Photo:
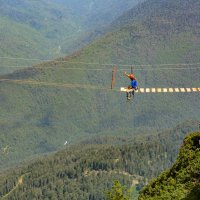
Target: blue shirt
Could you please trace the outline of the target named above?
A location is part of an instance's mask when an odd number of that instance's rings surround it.
[[[139,85],[138,84],[136,80],[131,80],[131,84],[132,88],[137,89],[135,88]]]

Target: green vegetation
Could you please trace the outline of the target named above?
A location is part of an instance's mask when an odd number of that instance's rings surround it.
[[[138,192],[148,179],[158,176],[159,173],[171,165],[174,161],[182,140],[186,133],[187,125],[182,131],[175,129],[158,134],[126,138],[105,137],[103,142],[96,139],[97,145],[94,141],[85,141],[81,144],[66,146],[66,149],[54,154],[48,156],[44,156],[25,163],[21,166],[15,167],[15,170],[9,170],[5,171],[0,174],[0,196],[9,199],[17,198],[22,200],[25,199],[43,199],[47,198],[62,199],[78,199],[82,200],[89,199],[101,199],[105,197],[105,191],[109,190],[112,186],[113,180],[119,180],[122,184],[132,188],[136,188]],[[106,145],[104,141],[108,141]]]
[[[105,199],[105,190],[111,189],[113,180],[119,180],[121,184],[136,189],[136,194],[146,182],[170,166],[175,160],[181,141],[189,131],[197,131],[199,127],[199,93],[145,94],[137,94],[132,102],[126,102],[125,94],[119,94],[118,88],[129,84],[128,80],[124,77],[123,72],[127,66],[134,64],[134,72],[139,82],[140,87],[199,87],[199,67],[200,58],[198,29],[199,7],[199,2],[194,0],[189,1],[185,0],[177,1],[168,0],[164,1],[151,0],[138,7],[139,13],[131,10],[115,22],[106,35],[79,51],[70,56],[60,58],[55,61],[42,63],[28,69],[19,70],[9,75],[2,75],[0,81],[0,185],[0,197],[7,199],[65,199],[96,200]],[[8,13],[1,18],[0,35],[7,29],[6,35],[2,36],[3,40],[0,54],[4,56],[15,56],[31,58],[36,55],[45,58],[47,51],[60,44],[56,43],[56,38],[64,39],[62,44],[70,46],[71,39],[66,39],[66,34],[62,32],[57,33],[58,27],[69,28],[69,34],[77,30],[73,25],[73,20],[66,24],[64,20],[67,12],[60,21],[60,13],[54,12],[51,16],[52,1],[46,5],[43,0],[40,9],[46,8],[45,15],[51,19],[48,24],[41,20],[43,16],[38,15],[32,24],[33,14],[32,10],[21,10],[22,16],[13,8],[12,13]],[[197,186],[186,174],[181,164],[183,181],[189,180],[188,190],[186,190],[181,178],[177,190],[170,186],[163,186],[166,190],[170,189],[177,196],[186,198],[194,197]],[[110,90],[112,67],[110,63],[117,66],[116,85],[114,90]],[[199,169],[198,162],[192,167],[195,182],[196,173]],[[6,27],[8,21],[12,26],[17,34],[12,38],[10,26]],[[7,47],[13,45],[13,53],[7,51]],[[55,29],[51,30],[52,24],[59,21]],[[1,79],[19,80],[18,82],[6,81]],[[33,61],[27,60],[26,65],[32,65]],[[22,67],[21,60],[14,63]],[[16,167],[14,171],[8,170],[11,166]],[[25,35],[20,34],[20,29],[24,30]],[[13,64],[6,61],[1,65]],[[12,22],[12,17],[17,19],[16,23]],[[68,146],[63,146],[67,139]],[[191,158],[196,155],[191,151]],[[177,180],[173,176],[172,183]],[[83,37],[81,32],[77,37]],[[44,155],[39,160],[38,155]],[[9,11],[5,6],[4,12]],[[185,163],[192,164],[186,159]],[[17,165],[20,161],[23,166]],[[33,47],[30,52],[29,45]],[[38,45],[42,47],[37,51]],[[52,155],[46,156],[50,151]],[[15,47],[21,45],[20,49]]]
[[[156,180],[152,180],[148,185],[143,188],[139,197],[139,200],[155,200],[164,199],[169,200],[167,199],[188,200],[198,200],[200,195],[200,178],[199,180],[200,172],[200,131],[189,135],[185,138],[183,146],[182,146],[178,157],[175,163],[172,168],[162,173]]]
[[[0,0],[0,34],[1,42],[0,57],[11,57],[20,58],[17,60],[1,58],[0,73],[3,74],[16,70],[18,68],[6,67],[9,66],[19,66],[19,68],[27,67],[39,62],[40,60],[38,59],[52,59],[70,52],[73,49],[68,49],[69,52],[63,51],[62,43],[70,36],[72,41],[80,36],[76,33],[79,28],[80,24],[67,7],[58,4],[52,1],[48,1],[44,0],[38,2],[33,0],[27,1],[6,1]],[[27,59],[37,58],[38,60],[29,60]],[[65,44],[68,45],[67,41]]]
[[[195,26],[189,30],[187,24],[180,25],[174,15],[173,22],[173,28],[181,27],[179,33],[168,28],[167,31],[163,31],[163,24],[156,26],[153,33],[148,25],[146,25],[148,16],[146,16],[145,21],[141,22],[130,19],[126,27],[119,28],[113,32],[109,33],[104,37],[69,57],[58,59],[57,62],[51,62],[43,63],[32,68],[24,70],[20,70],[12,74],[0,77],[3,78],[22,80],[22,83],[18,82],[18,84],[4,81],[0,81],[0,149],[6,149],[6,155],[0,157],[1,167],[5,167],[36,155],[56,151],[63,148],[63,145],[66,140],[71,144],[77,143],[85,139],[89,139],[95,136],[131,136],[149,133],[155,133],[164,129],[174,127],[177,123],[181,123],[187,120],[199,120],[199,97],[197,93],[177,94],[140,94],[136,95],[134,101],[130,103],[126,102],[125,94],[121,94],[115,91],[121,86],[125,86],[130,83],[123,75],[124,66],[119,65],[116,78],[116,90],[109,90],[111,79],[111,67],[103,64],[104,63],[130,64],[135,63],[137,68],[139,63],[146,64],[152,64],[152,66],[143,66],[141,71],[134,71],[139,82],[139,87],[199,87],[199,68],[188,70],[180,70],[162,69],[167,66],[159,66],[159,64],[179,63],[190,63],[199,62],[199,57],[198,44],[199,38],[195,31]],[[190,12],[182,8],[179,10],[179,16],[189,17]],[[39,84],[23,83],[23,80],[40,82],[44,82],[48,85]],[[103,65],[97,65],[83,64],[80,62],[93,63],[100,63]],[[192,1],[191,7],[197,8],[196,1]],[[196,67],[195,63],[193,66],[184,66],[185,68]],[[144,33],[138,37],[136,33]],[[158,70],[148,70],[150,67]],[[194,18],[193,25],[197,21]],[[161,20],[163,16],[159,14]],[[164,16],[168,15],[165,11]],[[175,67],[183,67],[178,65]]]
[[[32,0],[27,1],[25,0],[8,1],[0,0],[0,39],[1,43],[0,56],[5,58],[0,58],[0,74],[10,73],[16,70],[32,66],[32,65],[40,62],[40,60],[51,59],[69,54],[81,48],[105,32],[102,27],[108,25],[112,20],[137,3],[137,0],[128,1],[124,6],[124,2],[119,3],[117,0],[103,1],[100,2],[92,0],[84,1],[67,1],[51,0],[53,1],[45,0],[38,1]],[[4,57],[14,57],[18,59],[7,59]],[[107,5],[112,3],[112,7]]]
[[[130,195],[130,191],[128,191],[126,187],[121,185],[119,181],[115,181],[113,186],[112,187],[111,191],[108,192],[106,196],[107,198],[107,200],[129,200],[131,198]]]
[[[71,199],[78,199],[82,200],[89,199],[105,199],[105,192],[109,190],[108,197],[111,198],[115,189],[119,189],[118,192],[124,192],[124,196],[131,194],[131,198],[136,197],[137,193],[132,194],[132,190],[139,191],[150,178],[157,177],[159,173],[171,165],[175,160],[182,140],[185,134],[175,130],[161,133],[157,135],[149,135],[131,138],[104,138],[111,142],[104,144],[94,144],[91,140],[84,143],[66,147],[66,149],[51,155],[42,157],[35,159],[30,162],[23,163],[23,166],[15,167],[15,170],[9,170],[5,171],[0,174],[0,197],[6,197],[7,200],[18,199],[56,199],[64,200]],[[145,194],[150,195],[151,190],[156,192],[152,194],[162,194],[154,191],[163,188],[169,192],[166,196],[175,189],[184,188],[182,184],[188,181],[189,187],[186,192],[189,198],[189,192],[192,187],[198,188],[199,158],[199,146],[195,149],[193,145],[197,144],[199,136],[199,132],[191,135],[186,138],[184,144],[188,148],[180,151],[183,153],[178,156],[178,163],[173,166],[171,170],[158,177],[158,181],[150,187],[157,185],[155,189],[144,188]],[[117,183],[113,186],[113,180],[118,180],[122,185],[126,185],[130,190],[123,188]],[[173,187],[168,184],[172,183],[177,183],[180,179],[179,185]],[[192,190],[190,196],[194,195],[197,190]],[[167,183],[169,186],[161,186],[161,182],[163,185]],[[182,155],[184,154],[184,161]]]
[[[65,5],[67,5],[70,9],[74,11],[75,15],[76,16],[82,20],[84,25],[87,27],[94,28],[94,27],[99,29],[99,27],[105,27],[108,25],[115,19],[138,3],[145,1],[143,0],[127,0],[126,2],[122,1],[114,0],[106,1],[108,0],[103,0],[99,1],[95,0],[85,0],[84,2],[80,0],[55,0],[53,1],[60,2]]]

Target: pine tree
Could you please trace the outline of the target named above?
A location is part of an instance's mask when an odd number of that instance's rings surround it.
[[[114,183],[114,185],[112,187],[111,191],[108,191],[106,195],[107,199],[108,200],[130,200],[130,192],[126,187],[121,185],[120,182],[116,180]]]

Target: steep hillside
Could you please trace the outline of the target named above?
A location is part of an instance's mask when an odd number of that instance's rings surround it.
[[[119,87],[128,85],[129,81],[123,76],[123,71],[133,64],[135,74],[138,79],[140,87],[199,87],[200,83],[199,68],[200,55],[199,46],[198,23],[195,18],[191,18],[193,25],[192,30],[186,22],[178,32],[174,31],[179,27],[179,17],[173,16],[173,29],[167,28],[169,25],[161,21],[152,32],[149,24],[151,17],[147,15],[143,21],[130,20],[127,26],[109,33],[104,37],[71,56],[60,59],[54,62],[46,62],[26,70],[20,70],[10,75],[1,77],[0,86],[0,140],[1,148],[9,147],[9,156],[2,158],[4,165],[24,158],[28,158],[32,155],[54,151],[62,148],[65,140],[74,143],[94,136],[111,135],[135,135],[147,132],[155,133],[160,130],[171,127],[186,120],[199,120],[200,116],[199,99],[199,93],[173,93],[137,94],[132,102],[127,102],[124,94],[119,93]],[[109,64],[114,62],[117,66],[116,85],[115,90],[110,90],[111,77],[113,64]],[[183,8],[180,4],[184,5],[184,1],[177,1],[177,16],[181,13]],[[189,5],[195,9],[199,8],[198,1],[192,0]],[[191,13],[184,6],[184,16],[189,17]],[[195,17],[200,17],[198,12]],[[159,9],[161,15],[163,10]],[[169,6],[173,2],[169,1]],[[168,15],[165,10],[164,15]],[[166,31],[162,30],[164,26]],[[11,79],[6,81],[2,79]]]
[[[188,200],[198,200],[200,196],[200,138],[200,131],[189,135],[185,138],[183,146],[182,146],[178,157],[175,163],[172,168],[162,173],[157,179],[152,181],[150,184],[143,188],[140,195],[139,200],[153,200],[164,199],[169,200],[167,199]]]
[[[182,30],[189,27],[192,28],[199,28],[198,22],[199,20],[199,8],[200,4],[198,0],[193,0],[183,1],[179,0],[175,1],[171,0],[148,0],[131,9],[116,20],[112,23],[114,28],[115,27],[124,26],[130,25],[137,20],[138,20],[146,24],[149,24],[152,31],[156,31],[166,27],[166,31],[169,31],[169,27],[171,32],[173,30],[175,31]],[[173,24],[177,24],[174,27]],[[159,26],[157,25],[162,25],[163,26]]]
[[[63,54],[62,45],[62,41],[71,36],[71,41],[79,36],[80,32],[78,35],[77,33],[80,28],[80,22],[76,19],[71,11],[66,7],[52,1],[43,0],[41,1],[36,1],[32,0],[28,1],[21,0],[13,1],[6,1],[0,0],[0,31],[1,47],[0,54],[1,58],[0,73],[5,73],[16,69],[10,68],[5,67],[8,66],[30,66],[34,63],[40,62],[37,60],[26,60],[34,58],[43,59],[54,58]],[[7,59],[3,57],[15,57],[20,59]]]
[[[106,190],[110,188],[114,179],[117,179],[128,186],[135,187],[139,190],[150,177],[157,176],[159,172],[171,165],[176,156],[182,140],[186,134],[187,128],[182,132],[177,126],[176,129],[160,133],[161,134],[148,134],[142,137],[118,138],[118,144],[115,146],[113,141],[116,141],[116,137],[110,138],[113,144],[80,144],[66,147],[66,149],[48,157],[42,157],[30,163],[24,163],[23,166],[14,171],[11,170],[0,174],[0,197],[7,197],[4,199],[43,199],[48,198],[64,200],[70,199],[78,199],[82,200],[89,199],[104,199]],[[110,140],[108,136],[106,140]]]
[[[0,74],[4,74],[12,72],[17,68],[12,66],[18,66],[21,68],[27,67],[39,62],[42,59],[51,59],[68,54],[86,45],[104,32],[103,28],[113,19],[121,14],[130,7],[133,7],[139,0],[130,0],[126,2],[123,1],[119,2],[115,0],[109,1],[109,6],[107,5],[107,1],[96,1],[92,0],[84,1],[74,1],[70,0],[66,1],[52,0],[45,0],[37,1],[33,0],[27,1],[23,0],[9,1],[0,0],[0,38],[1,42],[0,57]],[[13,57],[18,59],[9,59],[6,57]]]
[[[80,17],[83,22],[84,26],[89,27],[93,27],[106,26],[110,24],[114,19],[118,17],[126,11],[133,7],[135,5],[139,3],[145,1],[143,0],[125,0],[127,1],[121,0],[109,0],[111,1],[103,0],[99,1],[95,0],[85,0],[84,3],[80,0],[55,0],[53,1],[59,2],[68,6],[73,10],[76,15],[76,16]]]

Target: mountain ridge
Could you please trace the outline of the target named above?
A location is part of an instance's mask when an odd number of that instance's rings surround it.
[[[154,0],[151,0],[140,3],[137,6],[132,8],[113,22],[113,26],[116,26],[118,23],[118,26],[122,27],[124,23],[125,26],[129,24],[133,21],[143,21],[148,18],[149,21],[153,20],[162,23],[162,22],[168,24],[173,24],[174,21],[179,23],[179,27],[181,28],[181,23],[183,27],[186,26],[191,28],[193,27],[197,28],[199,19],[199,17],[198,13],[200,5],[198,1],[196,0],[182,0],[184,1],[179,0],[175,2],[171,0],[160,0],[162,1]]]
[[[72,52],[85,46],[96,38],[105,33],[104,26],[105,21],[99,19],[112,18],[106,20],[107,25],[111,19],[123,12],[129,6],[134,6],[137,2],[137,0],[131,0],[128,2],[124,3],[124,8],[121,10],[117,9],[118,2],[116,0],[108,1],[114,6],[110,7],[106,7],[106,1],[99,3],[92,0],[82,2],[78,0],[75,4],[79,5],[78,7],[74,6],[74,1],[63,1],[62,3],[56,0],[46,1],[48,0],[36,1],[32,0],[28,1],[23,0],[11,1],[6,1],[0,0],[0,24],[1,22],[0,37],[2,40],[0,54],[1,57],[0,74],[12,73],[17,68],[29,67],[34,64],[38,63],[38,59],[54,59],[57,57],[71,54]],[[101,9],[94,7],[93,13],[88,16],[88,7],[92,2],[99,5]],[[36,58],[36,60],[16,59],[17,57],[30,58]],[[107,18],[107,14],[101,11],[107,10],[108,13],[112,9],[114,9]],[[84,8],[80,14],[77,9],[81,10],[83,6]],[[98,25],[94,21],[99,20]]]
[[[49,86],[29,84],[15,84],[4,81],[0,82],[0,100],[1,138],[0,142],[2,148],[8,146],[12,147],[10,151],[10,157],[2,158],[4,163],[27,158],[31,156],[58,150],[63,147],[63,141],[69,140],[72,143],[77,142],[83,138],[89,138],[93,136],[110,135],[137,135],[149,131],[154,133],[161,130],[172,127],[179,123],[189,120],[199,120],[199,111],[198,94],[191,93],[153,94],[140,94],[136,95],[132,102],[126,102],[126,95],[116,92],[121,86],[126,86],[130,83],[123,74],[124,70],[129,71],[127,65],[133,64],[140,70],[134,71],[139,83],[139,87],[199,87],[199,70],[196,64],[182,67],[179,63],[195,63],[199,62],[199,37],[190,30],[176,34],[157,35],[151,34],[147,26],[138,22],[132,26],[116,30],[105,35],[105,37],[99,39],[70,57],[61,58],[56,61],[39,64],[32,68],[24,70],[20,70],[12,74],[5,76],[1,76],[1,78],[14,79],[28,79],[29,81],[50,83]],[[110,88],[112,72],[112,66],[105,65],[107,63],[114,63],[118,64],[117,69],[115,90],[100,90],[94,89],[103,87]],[[131,32],[143,29],[148,37],[136,36]],[[65,84],[72,87],[55,87],[52,83],[61,84]],[[91,85],[91,88],[85,88],[73,87],[78,85],[85,86]],[[165,65],[174,63],[175,66],[166,67]],[[139,66],[141,63],[148,66]],[[189,15],[186,11],[184,15]]]
[[[199,188],[200,184],[199,178],[200,164],[199,165],[200,157],[200,132],[196,132],[189,135],[184,139],[184,142],[180,150],[179,155],[174,165],[168,170],[162,173],[156,180],[152,180],[148,185],[143,188],[139,197],[139,200],[143,200],[166,199],[171,199],[173,198],[178,200],[181,199],[188,200],[190,199],[195,200],[199,199],[200,192]]]

